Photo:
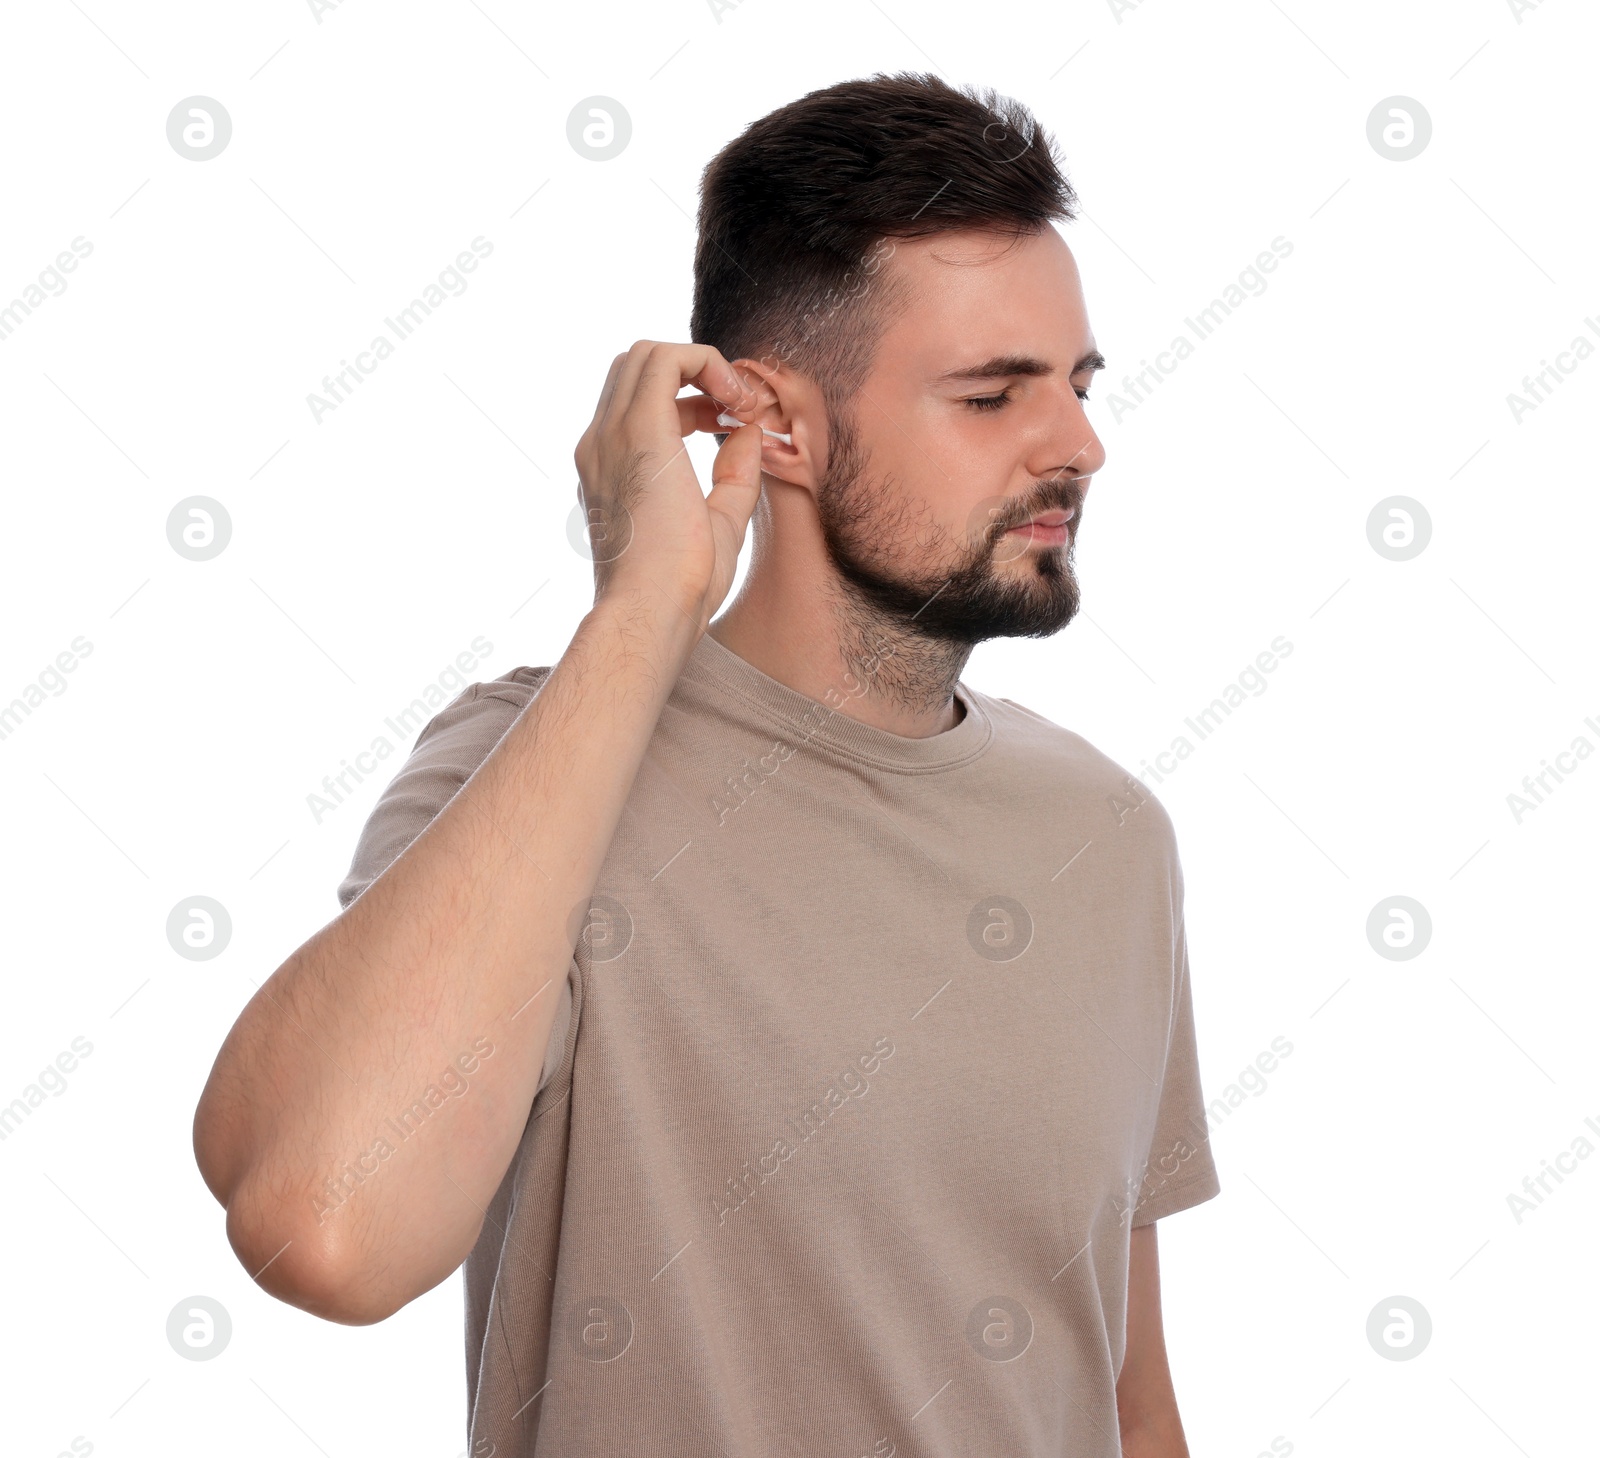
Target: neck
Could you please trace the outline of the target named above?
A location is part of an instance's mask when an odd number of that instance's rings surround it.
[[[961,721],[963,711],[952,695],[970,653],[972,645],[924,638],[898,621],[892,621],[851,594],[847,586],[833,574],[825,592],[786,582],[770,556],[757,555],[737,599],[707,630],[715,640],[770,677],[865,724],[909,738],[923,738],[946,731]]]

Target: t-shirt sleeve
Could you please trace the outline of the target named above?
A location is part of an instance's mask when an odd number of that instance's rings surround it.
[[[1186,939],[1182,915],[1180,882],[1178,915],[1174,949],[1174,996],[1170,1034],[1154,1130],[1139,1198],[1130,1223],[1135,1228],[1201,1203],[1221,1192],[1211,1148],[1205,1105],[1200,1081]]]
[[[402,854],[451,799],[495,747],[548,676],[548,669],[534,670],[532,684],[521,679],[473,683],[424,725],[408,757],[378,798],[360,832],[347,874],[336,888],[340,907],[346,908]],[[539,1085],[541,1090],[559,1068],[572,1018],[571,981],[565,981]]]

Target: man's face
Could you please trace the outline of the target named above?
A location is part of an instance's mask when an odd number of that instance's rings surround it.
[[[849,590],[895,622],[927,638],[969,643],[1000,636],[1048,636],[1068,624],[1080,604],[1071,558],[1090,477],[1106,458],[1080,399],[1099,366],[1075,262],[1060,234],[1050,228],[1018,240],[980,232],[953,232],[897,243],[890,264],[908,299],[881,336],[869,373],[841,419],[833,420],[828,462],[816,499],[827,549]]]

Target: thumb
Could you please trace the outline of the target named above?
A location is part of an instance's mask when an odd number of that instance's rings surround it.
[[[750,423],[732,432],[719,449],[712,466],[712,488],[706,499],[707,507],[713,515],[713,524],[725,523],[735,553],[742,544],[745,532],[761,492],[761,458],[763,435],[760,425]]]

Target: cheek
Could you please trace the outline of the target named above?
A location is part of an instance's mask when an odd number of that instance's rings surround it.
[[[972,552],[996,517],[1015,511],[1016,498],[1029,484],[1020,477],[1014,449],[996,420],[976,415],[962,416],[942,400],[934,405],[886,399],[880,395],[858,415],[858,435],[867,461],[862,478],[874,486],[873,520],[904,525],[893,534],[911,537],[926,551],[936,538],[946,550]]]
[[[973,439],[971,431],[955,434],[940,462],[943,474],[937,479],[941,518],[949,522],[952,533],[961,537],[964,547],[978,549],[996,522],[1015,517],[1019,501],[1033,485],[1009,444],[997,439],[992,425],[983,439]]]

